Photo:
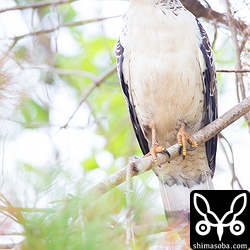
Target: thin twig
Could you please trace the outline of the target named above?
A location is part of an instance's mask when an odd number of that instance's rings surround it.
[[[2,9],[0,9],[0,13],[6,12],[9,11],[22,10],[32,8],[32,9],[41,8],[45,7],[58,5],[63,4],[74,2],[77,0],[60,0],[62,1],[45,2],[31,3],[33,4],[17,5],[15,6]]]
[[[36,65],[34,66],[26,67],[23,69],[38,69],[50,72],[61,75],[68,75],[72,76],[73,75],[82,77],[86,77],[94,81],[95,81],[96,77],[95,75],[87,71],[79,70],[68,69],[58,68],[53,67],[46,65]]]
[[[18,223],[23,220],[23,212],[29,212],[27,213],[34,212],[43,212],[48,211],[46,212],[51,212],[56,211],[52,209],[48,209],[30,208],[26,208],[13,206],[10,201],[6,198],[4,194],[0,193],[0,203],[5,205],[0,205],[0,213],[4,215],[17,223]]]
[[[47,212],[49,213],[57,211],[55,209],[43,208],[29,208],[21,207],[17,207],[10,205],[8,206],[0,206],[0,210],[1,212],[4,211],[10,213],[21,213],[25,212],[30,213],[42,213]]]
[[[5,180],[4,174],[5,160],[5,147],[6,139],[8,135],[9,134],[5,134],[3,138],[2,153],[2,157],[1,161],[2,165],[1,171],[2,179],[0,184],[2,188],[3,187]]]
[[[120,17],[120,15],[116,15],[116,16],[105,17],[101,18],[95,18],[87,19],[79,21],[72,22],[68,23],[60,24],[54,27],[47,29],[45,29],[28,33],[27,33],[23,35],[12,37],[6,38],[8,39],[12,39],[16,42],[15,43],[19,40],[25,38],[29,36],[38,36],[44,34],[55,32],[57,30],[58,30],[63,27],[72,27],[85,25],[90,23],[104,21],[109,19],[114,18]]]
[[[234,19],[231,12],[231,8],[229,0],[225,0],[227,9],[227,14],[229,26],[229,28],[231,32],[232,37],[232,41],[234,45],[236,58],[236,70],[238,70],[242,69],[242,67],[240,57],[241,53],[240,48],[238,42],[236,28],[234,23]],[[246,98],[246,96],[244,86],[243,79],[241,74],[236,74],[236,82],[238,97],[238,102],[242,101],[241,100]],[[241,98],[240,95],[240,91],[241,93]]]
[[[86,100],[88,97],[93,91],[96,88],[108,77],[113,74],[116,70],[116,66],[114,65],[102,74],[94,81],[92,83],[89,87],[83,94],[80,99],[79,103],[77,107],[73,113],[69,118],[65,124],[65,125],[60,128],[66,128],[71,120],[74,116],[80,107]]]
[[[151,169],[157,165],[161,165],[179,156],[179,146],[180,145],[176,144],[166,149],[170,155],[160,154],[157,155],[158,160],[157,164],[153,161],[151,156],[146,157],[139,159],[140,158],[135,158],[129,162],[129,164],[113,174],[108,177],[90,189],[86,194],[87,196],[92,195],[100,196],[112,189],[113,187],[117,186],[125,181],[128,166],[131,170],[131,177],[135,176]],[[193,133],[193,138],[200,144],[204,143],[241,117],[250,111],[250,96],[242,101],[220,117],[211,123],[194,134]]]
[[[219,70],[221,69],[217,70],[216,71],[216,72],[223,73],[249,73],[250,71],[250,70],[246,69],[232,69],[228,70],[224,69]]]
[[[216,22],[215,21],[213,25],[214,27],[214,32],[212,44],[212,50],[214,51],[215,46],[218,36],[218,26]]]
[[[240,51],[244,51],[243,50],[245,46],[247,41],[249,41],[250,31],[250,27],[247,29],[246,29],[243,39],[242,39],[240,47]]]
[[[238,42],[236,25],[235,20],[232,14],[229,0],[225,0],[226,5],[227,9],[227,15],[229,26],[229,28],[231,32],[232,37],[232,41],[234,45],[235,50],[236,62],[236,66],[235,64],[236,70],[242,70],[241,55],[242,50],[240,50],[240,46]],[[236,78],[236,86],[238,102],[246,98],[246,92],[245,88],[242,74],[238,73],[237,72],[235,76]],[[248,121],[250,120],[250,118],[249,114],[245,114],[245,120]],[[250,123],[249,121],[248,123],[249,129],[250,127]]]
[[[227,161],[231,170],[232,174],[231,186],[234,190],[234,183],[237,182],[241,190],[243,190],[243,188],[236,174],[235,169],[234,160],[234,156],[232,148],[228,140],[220,133],[219,136],[219,141],[221,145]],[[230,160],[225,147],[223,143],[222,144],[222,140],[225,141],[229,148],[231,155],[232,160],[230,162]]]
[[[23,236],[24,234],[24,232],[9,231],[8,232],[5,228],[2,232],[0,229],[0,235],[3,236]]]
[[[229,26],[228,19],[227,21],[227,17],[224,13],[220,13],[214,10],[210,7],[206,7],[202,5],[201,1],[196,0],[196,1],[185,0],[181,0],[181,1],[186,8],[190,11],[197,17],[202,17],[213,21],[217,23],[217,24],[220,23],[224,25]],[[233,19],[235,23],[236,27],[238,31],[241,35],[245,35],[244,34],[248,28],[248,25],[243,22],[244,21]]]
[[[125,242],[129,250],[130,248],[131,250],[131,242],[135,243],[134,242],[133,224],[133,220],[132,203],[132,181],[132,176],[131,174],[132,170],[130,165],[127,169],[126,176],[126,188],[125,192],[126,200],[126,237]],[[134,244],[133,244],[134,246],[136,245]]]

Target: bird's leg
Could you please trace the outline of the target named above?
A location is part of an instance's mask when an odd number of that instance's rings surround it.
[[[150,155],[151,155],[156,163],[157,160],[157,153],[166,153],[166,151],[164,147],[160,146],[158,142],[157,143],[156,128],[154,124],[153,124],[151,128],[152,138],[152,146],[149,152],[150,153],[148,153],[143,157],[146,157]]]
[[[186,123],[182,122],[181,126],[177,134],[177,140],[181,150],[182,150],[182,155],[184,160],[185,159],[187,152],[187,143],[189,143],[191,147],[191,151],[192,150],[196,149],[198,145],[196,141],[187,133],[185,128],[185,124]]]

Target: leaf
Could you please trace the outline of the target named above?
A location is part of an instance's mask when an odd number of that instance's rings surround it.
[[[21,108],[22,114],[24,118],[26,123],[26,127],[33,127],[33,124],[28,124],[31,123],[44,123],[48,122],[49,118],[49,116],[47,108],[37,103],[33,100],[31,99],[27,99],[29,100],[26,100],[22,103]]]
[[[94,157],[93,155],[92,157],[87,159],[83,162],[80,164],[82,165],[84,170],[87,171],[93,170],[99,168],[98,164],[95,158]]]

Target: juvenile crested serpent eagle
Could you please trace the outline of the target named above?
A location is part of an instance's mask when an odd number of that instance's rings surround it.
[[[122,32],[116,46],[118,74],[121,86],[126,98],[132,124],[139,144],[144,155],[152,155],[153,159],[157,162],[157,153],[164,152],[166,148],[178,142],[180,146],[180,156],[174,160],[161,166],[157,166],[154,170],[159,179],[162,198],[167,219],[172,216],[173,221],[180,220],[181,216],[187,220],[189,213],[189,193],[195,189],[212,189],[211,179],[215,169],[215,161],[217,142],[216,136],[204,144],[198,145],[190,135],[197,131],[217,118],[217,104],[216,75],[212,50],[206,33],[200,22],[183,6],[179,0],[131,0],[128,10],[124,16],[124,22]],[[193,150],[188,150],[188,143]]]

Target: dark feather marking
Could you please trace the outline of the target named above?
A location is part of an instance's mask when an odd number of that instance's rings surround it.
[[[123,92],[126,97],[127,104],[129,111],[131,121],[138,141],[143,154],[147,154],[149,152],[149,148],[148,143],[144,135],[140,125],[138,119],[133,103],[132,98],[129,93],[129,87],[127,83],[125,82],[123,72],[123,68],[122,66],[124,57],[123,56],[124,49],[120,42],[120,40],[119,39],[116,45],[117,67],[118,75]]]
[[[196,19],[200,32],[202,39],[202,43],[200,44],[200,48],[205,60],[206,64],[206,69],[203,73],[205,86],[205,103],[206,107],[205,124],[206,125],[217,119],[218,115],[217,106],[217,99],[216,78],[215,69],[212,50],[209,41],[208,37],[203,27],[200,22]],[[217,147],[217,135],[205,143],[206,147],[206,153],[208,161],[209,166],[213,174],[214,173],[215,167],[215,162]]]

